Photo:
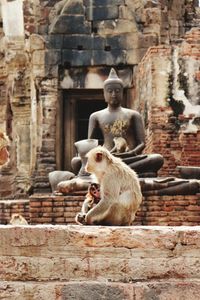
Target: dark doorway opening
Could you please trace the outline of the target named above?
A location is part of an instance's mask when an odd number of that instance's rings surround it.
[[[88,123],[90,115],[94,112],[102,109],[107,106],[104,100],[103,94],[103,90],[96,89],[92,90],[80,89],[75,90],[64,90],[63,93],[62,108],[61,113],[63,121],[60,123],[61,129],[61,135],[60,144],[62,149],[61,160],[61,168],[65,170],[71,170],[71,159],[77,155],[74,145],[75,142],[83,139],[87,139],[88,133]],[[102,137],[99,131],[98,135],[98,139],[102,142]]]

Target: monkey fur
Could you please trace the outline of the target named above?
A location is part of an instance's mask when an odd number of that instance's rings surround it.
[[[87,152],[87,158],[86,171],[95,175],[100,185],[100,189],[101,199],[97,205],[88,211],[85,217],[85,223],[88,225],[103,225],[118,226],[131,225],[135,217],[135,215],[142,201],[142,195],[138,177],[135,171],[134,171],[120,159],[111,154],[105,147],[99,146]]]
[[[16,214],[12,214],[9,224],[14,225],[28,225],[28,223],[24,217],[22,215],[15,213]]]
[[[110,152],[112,153],[116,152],[117,153],[121,153],[129,151],[129,146],[128,148],[127,141],[122,137],[114,137],[113,139],[114,143],[114,147],[112,148]]]

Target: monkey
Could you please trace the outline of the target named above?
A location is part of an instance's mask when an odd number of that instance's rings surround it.
[[[119,136],[120,137],[114,137],[113,139],[114,143],[114,147],[112,148],[110,152],[112,153],[116,152],[117,153],[121,153],[129,151],[129,146],[128,148],[127,142],[124,138]]]
[[[15,213],[13,214],[12,214],[9,224],[14,225],[28,225],[28,223],[25,218],[21,215],[16,213]]]
[[[81,212],[76,215],[75,219],[76,223],[81,224],[81,225],[85,224],[85,217],[88,211],[92,208],[94,204],[97,204],[100,200],[100,185],[97,183],[91,183],[89,187],[88,186],[88,191],[86,195],[86,197],[83,203],[81,210]]]
[[[94,173],[100,185],[100,189],[101,199],[97,205],[88,211],[85,217],[85,221],[86,225],[97,225],[120,226],[131,225],[135,217],[135,215],[142,201],[142,195],[139,180],[135,171],[134,171],[119,158],[112,155],[104,146],[99,146],[87,152],[86,156],[88,160],[85,168],[88,173]]]
[[[9,153],[7,148],[9,145],[9,140],[7,136],[4,132],[0,131],[0,166],[6,165],[9,161],[10,160]]]

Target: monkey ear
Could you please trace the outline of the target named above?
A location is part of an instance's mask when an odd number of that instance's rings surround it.
[[[104,155],[100,152],[96,153],[96,156],[95,161],[97,162],[101,162],[102,160],[102,156]]]

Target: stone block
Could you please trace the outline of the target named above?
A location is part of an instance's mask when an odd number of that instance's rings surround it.
[[[93,0],[92,2],[93,6],[100,6],[115,5],[122,5],[124,4],[124,0]],[[86,6],[91,6],[91,0],[83,0],[83,4]]]
[[[138,64],[141,60],[145,53],[146,53],[147,49],[140,49],[136,48],[138,49],[131,49],[127,50],[126,55],[126,63],[131,65]]]
[[[105,44],[105,39],[99,36],[84,35],[69,35],[71,36],[66,35],[65,37],[64,35],[63,48],[65,49],[69,49],[84,50],[89,49],[87,50],[98,49],[104,49],[106,42]]]
[[[108,20],[117,19],[119,16],[119,10],[118,6],[107,6],[105,7],[88,7],[86,10],[86,19],[90,21],[104,20]]]
[[[87,66],[91,64],[91,60],[92,54],[91,50],[80,50],[82,51],[74,50],[63,50],[62,53],[62,63],[63,65],[76,66]]]
[[[35,65],[44,65],[45,63],[45,51],[43,50],[37,50],[33,52],[32,59],[32,64]]]
[[[121,34],[134,33],[138,32],[137,26],[136,22],[128,20],[119,19],[117,20],[105,20],[104,22],[96,21],[93,22],[93,26],[98,34],[105,37],[108,35],[117,35]]]
[[[103,65],[101,64],[110,65],[108,66],[113,65],[124,64],[126,61],[126,51],[122,50],[115,50],[107,51],[99,50],[96,50],[92,51],[92,64],[95,65]]]
[[[50,33],[55,34],[90,34],[91,32],[91,24],[88,22],[84,20],[86,19],[82,16],[60,15],[50,29]],[[75,23],[76,25],[76,26],[74,25]]]
[[[95,284],[97,291],[97,298],[100,291],[111,297],[113,292],[117,300],[118,294],[123,299],[128,299],[123,295],[129,295],[128,290],[125,294],[125,289],[121,289],[120,283],[127,282],[141,284],[148,284],[153,282],[157,285],[171,279],[171,283],[175,284],[181,278],[181,283],[190,283],[195,280],[199,282],[200,278],[199,270],[200,266],[200,231],[199,227],[185,227],[140,226],[132,227],[80,226],[76,225],[60,226],[47,225],[29,226],[2,226],[0,228],[1,243],[0,252],[0,265],[1,267],[0,278],[3,281],[7,280],[14,283],[24,282],[36,282],[41,284],[57,282],[75,281],[79,284],[80,281],[99,281]],[[106,289],[100,284],[110,284],[109,281],[116,282],[116,292],[111,288]],[[44,215],[40,223],[52,221],[53,218]],[[87,286],[83,286],[83,290],[87,294],[88,290],[92,290]],[[71,291],[76,294],[76,290],[72,287]],[[67,292],[63,289],[63,296]],[[129,287],[131,296],[131,285]],[[162,299],[168,299],[166,296]]]
[[[123,50],[138,48],[138,33],[126,33],[118,35],[117,35],[109,37],[109,35],[106,39],[106,45],[109,45],[111,49],[125,49]]]
[[[61,49],[63,46],[63,36],[62,34],[58,34],[54,35],[55,34],[52,34],[44,36],[44,38],[46,42],[46,47],[49,49]]]
[[[45,53],[45,65],[59,65],[61,62],[61,51],[57,50],[47,50]]]
[[[61,14],[65,14],[78,15],[84,14],[84,9],[83,4],[81,0],[69,0],[71,1],[67,1],[67,2],[64,6],[61,12]]]
[[[61,291],[62,299],[62,300],[77,299],[81,299],[85,300],[90,299],[101,300],[103,294],[104,299],[115,300],[121,300],[123,299],[130,300],[134,299],[133,288],[130,284],[125,285],[120,283],[116,284],[110,283],[111,284],[101,282],[101,283],[95,282],[97,283],[89,283],[85,282],[81,283],[82,282],[78,283],[74,282],[76,283],[70,283],[63,287]]]
[[[43,50],[45,47],[45,42],[43,38],[43,37],[40,36],[36,34],[32,34],[30,37],[30,49],[31,51],[38,50]]]
[[[122,19],[126,19],[134,21],[133,20],[135,19],[134,12],[131,10],[129,6],[127,6],[121,5],[123,6],[119,6],[119,18]]]
[[[158,35],[154,34],[147,34],[145,35],[140,35],[138,42],[138,48],[149,48],[149,47],[158,45]]]

